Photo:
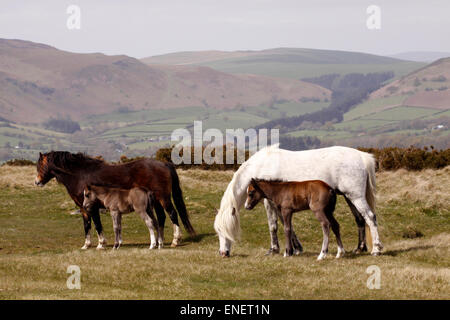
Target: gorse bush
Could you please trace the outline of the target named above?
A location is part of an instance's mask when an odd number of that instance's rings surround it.
[[[436,151],[432,145],[430,148],[426,147],[422,149],[412,146],[408,148],[387,147],[382,149],[374,148],[357,148],[360,150],[374,154],[377,161],[378,170],[396,170],[402,168],[408,170],[439,169],[450,165],[450,149]]]
[[[407,170],[438,169],[443,168],[450,165],[450,149],[436,151],[431,145],[430,149],[426,147],[422,149],[411,146],[408,148],[402,148],[392,147],[380,149],[374,148],[358,148],[359,150],[371,153],[375,156],[378,170],[396,170],[402,168]],[[194,168],[198,168],[208,170],[227,170],[231,169],[235,170],[240,166],[236,160],[237,151],[235,148],[233,158],[235,160],[233,164],[225,164],[226,156],[226,151],[224,146],[223,157],[223,164],[208,164],[202,161],[202,164],[194,164],[194,149],[192,146],[191,153],[191,164],[181,164],[176,166],[183,169]],[[159,149],[156,155],[156,160],[167,161],[171,161],[172,148]],[[246,161],[250,155],[247,150],[245,156]],[[203,147],[202,152],[205,151]]]
[[[371,153],[375,156],[377,163],[377,170],[396,170],[402,168],[408,170],[439,169],[450,165],[450,149],[436,151],[433,146],[421,149],[412,146],[408,148],[402,148],[392,147],[380,149],[374,148],[357,148],[365,152]],[[202,160],[202,164],[194,164],[194,147],[191,148],[191,164],[178,164],[177,168],[187,169],[192,168],[197,168],[207,170],[236,170],[241,165],[237,163],[237,151],[236,147],[233,152],[234,164],[226,164],[226,151],[224,145],[223,154],[223,164],[207,164]],[[162,148],[157,151],[156,156],[156,160],[171,162],[171,158],[172,148]],[[247,150],[244,155],[246,160],[250,157]],[[203,146],[202,152],[205,150]],[[180,156],[183,156],[181,151]]]

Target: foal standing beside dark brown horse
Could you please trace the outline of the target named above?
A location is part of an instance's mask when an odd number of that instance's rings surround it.
[[[194,236],[195,232],[190,222],[183,198],[178,176],[173,164],[146,158],[122,164],[109,164],[102,160],[92,158],[81,153],[74,154],[63,151],[54,151],[44,154],[40,154],[37,166],[37,175],[35,181],[36,186],[43,186],[53,178],[64,185],[69,194],[81,211],[84,223],[85,235],[85,243],[82,249],[87,249],[91,244],[90,238],[91,218],[94,222],[99,239],[98,249],[104,248],[105,241],[99,214],[100,202],[88,212],[83,207],[83,190],[86,185],[100,185],[125,189],[130,189],[136,187],[143,187],[153,192],[155,199],[155,207],[161,232],[164,230],[165,216],[164,209],[168,213],[174,227],[174,237],[171,245],[176,247],[181,239],[181,231],[179,227],[177,211],[187,231]],[[176,211],[172,203],[171,195],[175,205]]]
[[[324,182],[319,180],[315,180],[300,182],[285,182],[260,180],[252,179],[247,191],[247,198],[245,204],[245,208],[249,210],[253,209],[260,200],[265,198],[274,203],[281,212],[284,222],[284,227],[286,239],[286,251],[285,256],[290,256],[293,254],[292,235],[292,213],[309,209],[316,215],[322,226],[323,232],[323,242],[321,252],[317,260],[323,260],[328,252],[329,233],[330,225],[336,237],[338,245],[338,252],[336,258],[340,258],[345,253],[340,236],[339,225],[333,216],[336,202],[336,192]]]

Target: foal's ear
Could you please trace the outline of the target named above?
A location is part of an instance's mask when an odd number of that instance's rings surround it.
[[[251,178],[251,182],[250,182],[254,187],[256,184],[256,180],[253,178]]]
[[[39,158],[41,159],[43,155],[40,151],[39,154]]]
[[[91,186],[90,185],[86,185],[86,189],[89,191],[91,191]]]

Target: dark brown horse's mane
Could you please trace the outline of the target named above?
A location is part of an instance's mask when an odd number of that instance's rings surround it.
[[[76,153],[76,154],[65,151],[52,151],[46,154],[48,162],[61,169],[71,171],[69,170],[83,169],[96,169],[101,166],[105,164],[105,161],[93,158],[83,153]]]

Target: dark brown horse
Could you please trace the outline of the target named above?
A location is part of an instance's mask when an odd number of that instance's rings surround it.
[[[336,202],[336,194],[334,190],[324,182],[319,180],[314,180],[299,182],[291,182],[269,181],[252,179],[247,191],[247,198],[245,204],[245,208],[251,210],[262,199],[267,199],[275,204],[281,212],[284,222],[284,227],[286,239],[286,252],[285,256],[289,256],[293,254],[292,236],[292,213],[309,209],[316,215],[322,226],[323,232],[323,239],[322,248],[318,260],[324,259],[327,255],[329,238],[330,225],[336,236],[338,247],[337,259],[344,254],[344,250],[340,236],[339,225],[333,216]]]
[[[153,192],[155,199],[155,208],[161,233],[163,233],[165,220],[164,210],[168,213],[174,227],[174,237],[171,246],[176,246],[181,239],[181,231],[179,227],[177,211],[187,231],[194,236],[195,232],[190,222],[183,198],[178,176],[173,164],[146,158],[122,164],[113,165],[99,159],[95,159],[80,153],[74,154],[62,151],[54,151],[44,154],[40,154],[37,166],[37,176],[34,183],[38,186],[43,186],[53,178],[65,186],[69,194],[81,211],[84,223],[85,235],[85,243],[82,249],[87,249],[91,244],[90,238],[91,218],[94,222],[99,239],[98,249],[104,248],[105,240],[103,236],[99,213],[100,203],[94,206],[88,211],[83,208],[83,190],[86,185],[97,185],[128,189],[136,187],[143,187]],[[171,195],[175,205],[176,211],[172,203]]]

